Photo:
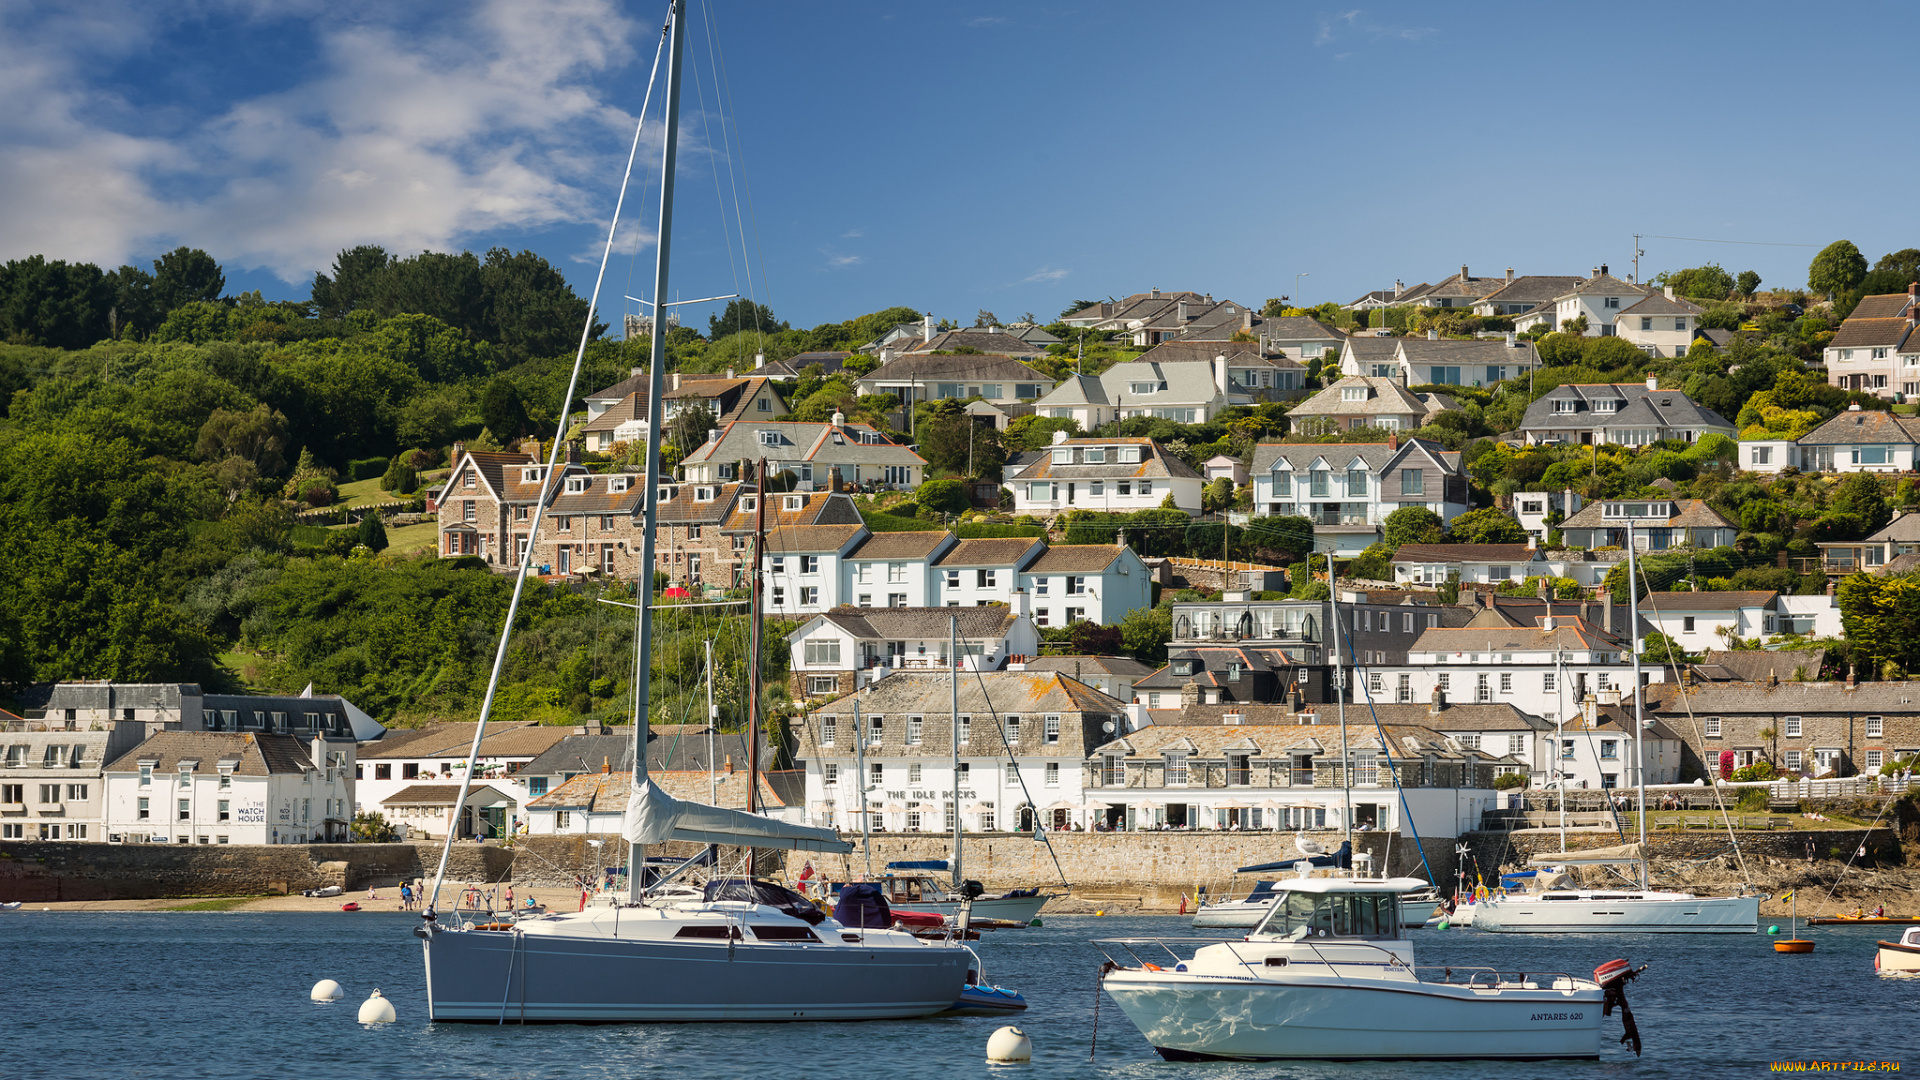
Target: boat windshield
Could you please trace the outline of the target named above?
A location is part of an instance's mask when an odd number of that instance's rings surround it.
[[[1389,892],[1317,893],[1285,892],[1250,936],[1256,939],[1327,937],[1394,939],[1400,936],[1399,896]]]

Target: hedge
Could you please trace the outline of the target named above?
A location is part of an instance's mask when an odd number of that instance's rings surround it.
[[[350,478],[355,481],[380,477],[388,470],[390,459],[383,457],[350,460],[348,468]]]
[[[989,538],[1040,538],[1046,535],[1044,527],[981,522],[959,524],[954,530],[957,538],[962,539]]]

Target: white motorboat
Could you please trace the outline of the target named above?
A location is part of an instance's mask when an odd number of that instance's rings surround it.
[[[887,928],[884,905],[862,906],[871,891],[848,890],[838,913],[860,912],[862,917],[829,919],[803,897],[771,882],[711,879],[699,900],[666,894],[675,876],[709,861],[710,847],[658,881],[643,873],[629,875],[627,901],[506,923],[462,924],[457,910],[444,923],[429,905],[416,932],[423,946],[431,1020],[543,1022],[753,1021],[914,1017],[943,1012],[958,1003],[978,961],[959,940],[928,942]],[[755,813],[758,739],[750,739],[745,811],[676,799],[648,779],[646,748],[639,742],[650,717],[653,574],[638,577],[633,688],[633,778],[621,830],[628,847],[627,866],[645,868],[647,846],[676,843],[848,853],[852,848],[833,829],[791,824]],[[661,183],[652,310],[658,318],[670,307],[668,273],[686,0],[670,0],[668,26],[660,47],[666,67]],[[538,545],[529,544],[521,556],[468,760],[477,758],[505,665],[515,617]],[[763,572],[754,561],[747,711],[749,730],[757,730]],[[649,416],[664,416],[665,338],[654,334],[649,372]],[[654,567],[659,499],[645,499],[640,567]],[[658,490],[661,427],[648,428],[643,492]],[[431,897],[442,895],[452,843],[450,836],[440,855]],[[573,400],[584,361],[584,334],[562,403]],[[538,537],[550,499],[537,500],[528,531]],[[562,439],[555,439],[544,476],[559,477]],[[602,264],[601,279],[620,223],[616,207]],[[465,803],[474,770],[465,769],[456,803]],[[598,279],[586,315],[591,327],[602,281]],[[756,531],[756,550],[764,549],[764,522]],[[637,129],[632,154],[643,141]]]
[[[1475,929],[1499,933],[1751,933],[1759,930],[1759,895],[1715,897],[1648,888],[1590,889],[1568,887],[1568,878],[1557,875],[1541,880],[1541,886],[1533,891],[1491,896],[1474,903],[1471,924]],[[1534,856],[1534,864],[1559,868],[1583,865],[1638,864],[1644,874],[1645,852],[1640,844]]]
[[[1258,926],[1274,902],[1282,883],[1276,880],[1257,880],[1247,895],[1203,904],[1196,909],[1191,925],[1195,928],[1240,928]],[[1303,853],[1291,860],[1238,868],[1236,874],[1256,873],[1297,868],[1303,865],[1349,870],[1355,857],[1349,840],[1333,853]],[[1428,916],[1439,904],[1438,891],[1422,882],[1422,887],[1402,896],[1401,911],[1405,928],[1416,928],[1428,925]]]
[[[1875,959],[1875,969],[1882,972],[1920,973],[1920,926],[1906,928],[1899,942],[1878,941]]]
[[[1267,917],[1245,940],[1208,943],[1183,960],[1168,941],[1132,938],[1097,942],[1109,959],[1102,985],[1157,1051],[1168,1060],[1379,1059],[1511,1059],[1598,1058],[1604,989],[1602,983],[1563,972],[1496,972],[1489,969],[1415,968],[1413,944],[1401,933],[1400,895],[1426,886],[1413,878],[1299,878],[1283,881]],[[1620,981],[1633,976],[1622,961],[1603,968]]]
[[[947,860],[925,860],[906,864],[890,863],[877,882],[889,905],[902,910],[958,917],[965,898],[961,892],[931,873],[951,869]],[[971,920],[990,919],[1017,923],[1023,926],[1029,924],[1055,895],[1030,888],[1007,891],[999,896],[981,896],[972,900]],[[837,896],[840,884],[829,886]],[[930,873],[914,873],[916,869]]]

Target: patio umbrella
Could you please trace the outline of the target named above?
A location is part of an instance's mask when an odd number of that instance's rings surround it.
[[[1217,808],[1222,809],[1247,809],[1251,808],[1251,804],[1238,800],[1227,800],[1213,805]]]
[[[1049,812],[1061,810],[1071,810],[1076,808],[1076,804],[1066,800],[1059,800],[1043,808],[1043,812]]]
[[[1114,804],[1110,804],[1099,800],[1090,800],[1085,803],[1086,810],[1104,810],[1114,808]]]

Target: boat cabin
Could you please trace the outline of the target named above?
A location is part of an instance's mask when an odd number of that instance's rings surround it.
[[[1401,935],[1398,894],[1390,892],[1367,892],[1315,894],[1287,891],[1251,935],[1255,938],[1282,938],[1329,937],[1376,939],[1398,939]]]

